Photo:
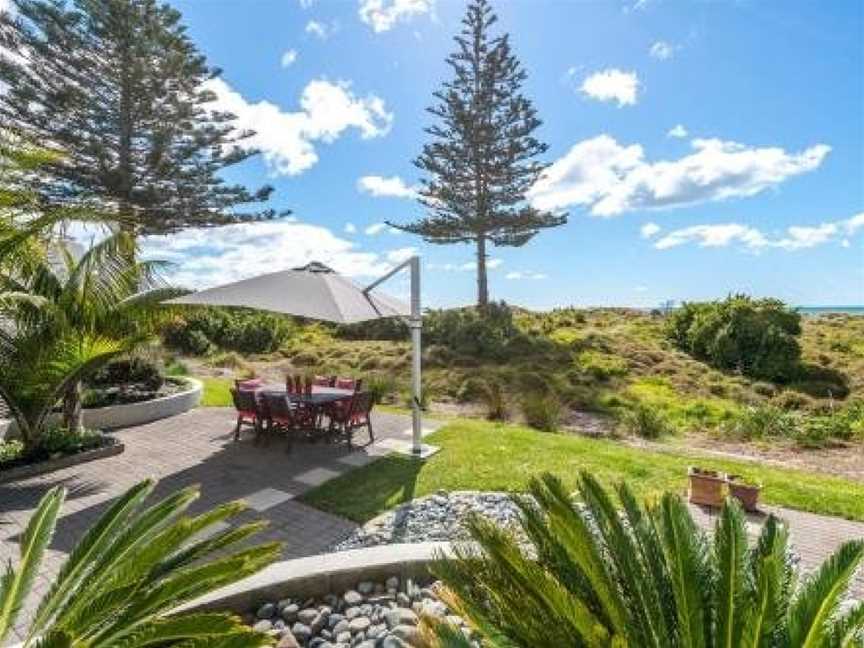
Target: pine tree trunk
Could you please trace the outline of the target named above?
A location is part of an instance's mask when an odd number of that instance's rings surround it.
[[[477,297],[477,306],[481,311],[485,311],[488,304],[488,290],[487,271],[486,238],[480,235],[477,239],[477,286],[478,290]]]
[[[71,432],[80,433],[83,429],[83,414],[81,400],[81,385],[80,381],[76,381],[66,389],[63,400],[63,424],[65,428]]]

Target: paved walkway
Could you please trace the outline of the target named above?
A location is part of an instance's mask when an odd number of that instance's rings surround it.
[[[336,476],[391,452],[395,444],[409,442],[410,417],[384,413],[372,413],[376,442],[349,452],[345,444],[296,444],[289,455],[283,442],[275,438],[268,446],[253,445],[249,431],[240,443],[233,442],[233,410],[221,408],[200,408],[182,415],[114,433],[125,445],[125,451],[119,455],[9,484],[0,484],[0,565],[11,559],[17,563],[18,539],[39,500],[50,487],[63,484],[69,492],[52,542],[31,596],[35,601],[46,589],[73,545],[107,508],[109,501],[148,476],[159,480],[154,496],[163,496],[187,485],[200,484],[201,496],[189,510],[193,513],[202,512],[224,502],[243,497],[251,507],[235,519],[245,522],[263,518],[270,521],[269,527],[253,539],[258,542],[276,540],[283,542],[285,559],[320,553],[357,527],[346,519],[316,510],[292,499],[304,492]],[[355,434],[355,444],[367,443],[364,431]],[[439,424],[426,420],[423,428],[436,428]],[[26,627],[26,619],[20,619],[19,627]]]
[[[294,498],[317,485],[392,451],[395,445],[408,443],[410,419],[406,416],[376,412],[373,419],[377,442],[349,453],[345,445],[297,444],[290,455],[278,440],[265,447],[253,445],[248,436],[240,443],[233,443],[233,411],[221,408],[202,408],[172,418],[114,433],[127,445],[123,454],[10,484],[0,485],[0,563],[17,562],[18,539],[39,499],[50,487],[61,484],[69,491],[54,538],[34,587],[33,600],[45,591],[69,550],[107,507],[110,500],[147,476],[158,478],[157,497],[195,483],[201,486],[201,498],[191,507],[194,514],[226,501],[243,497],[251,507],[239,517],[240,521],[268,518],[270,527],[254,539],[262,541],[274,539],[283,542],[285,559],[316,554],[350,533],[356,524],[299,503]],[[782,509],[773,510],[790,524],[792,540],[806,570],[816,566],[845,540],[864,537],[864,524]],[[694,507],[696,518],[705,526],[712,524],[712,514]],[[864,575],[859,574],[853,595],[864,600]],[[751,533],[758,533],[760,519],[753,517],[750,522]],[[366,441],[362,433],[357,434],[357,443]],[[427,428],[438,427],[433,421],[426,421]]]

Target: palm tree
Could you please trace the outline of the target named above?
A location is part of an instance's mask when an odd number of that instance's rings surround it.
[[[24,266],[0,265],[0,315],[7,323],[0,328],[0,394],[7,403],[16,421],[25,449],[37,444],[48,415],[60,399],[64,400],[64,424],[72,430],[81,429],[80,384],[82,379],[115,357],[132,351],[150,338],[157,322],[166,312],[156,307],[160,302],[180,292],[163,284],[158,277],[161,262],[135,260],[134,240],[128,234],[117,233],[94,245],[78,260],[63,242],[50,243],[49,254],[39,255]],[[25,245],[33,239],[24,237]]]
[[[838,648],[864,645],[864,602],[840,613],[844,595],[864,553],[864,540],[846,543],[817,570],[797,585],[797,574],[789,555],[787,530],[775,517],[769,515],[753,548],[748,548],[744,517],[738,504],[730,500],[721,510],[712,539],[697,527],[685,504],[673,493],[642,508],[626,485],[616,488],[624,512],[589,474],[581,474],[577,488],[582,503],[574,503],[560,481],[548,474],[530,484],[532,498],[520,498],[521,526],[531,547],[523,548],[515,536],[478,517],[471,520],[470,529],[475,544],[458,547],[454,559],[441,559],[433,569],[445,584],[444,600],[475,627],[487,645],[495,647],[577,646],[744,648]],[[439,646],[459,647],[472,645],[453,626],[431,623]]]
[[[254,522],[202,537],[213,525],[233,517],[246,507],[242,502],[230,502],[198,516],[183,515],[199,494],[196,488],[183,489],[144,509],[143,503],[155,486],[153,481],[143,481],[118,498],[75,547],[37,607],[22,648],[133,648],[173,646],[219,648],[254,648],[273,644],[271,638],[245,627],[238,617],[222,613],[171,614],[177,607],[204,594],[255,573],[279,556],[279,543],[267,543],[229,553],[225,552],[259,531],[266,522]],[[10,565],[0,583],[0,645],[7,640],[39,569],[40,561],[51,540],[66,490],[59,487],[50,490],[42,499],[21,540],[19,565],[15,569]],[[218,551],[225,555],[213,560],[205,560]]]

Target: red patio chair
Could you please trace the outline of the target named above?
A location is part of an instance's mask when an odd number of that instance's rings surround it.
[[[353,447],[353,434],[356,429],[366,427],[369,435],[370,443],[374,442],[374,435],[370,416],[374,403],[371,392],[356,392],[345,406],[332,409],[330,422],[331,431],[340,436],[344,437],[347,442],[349,449]]]
[[[355,391],[357,383],[353,378],[344,378],[338,377],[335,382],[335,387],[339,389],[343,389],[348,390]]]
[[[255,392],[249,390],[231,389],[232,400],[237,411],[237,422],[233,440],[238,441],[240,438],[241,427],[244,425],[251,425],[257,434],[261,433],[263,420],[256,397]]]
[[[262,379],[258,378],[253,379],[235,380],[235,389],[243,391],[254,391],[262,387],[263,383]]]
[[[294,435],[303,429],[303,422],[300,416],[300,411],[296,404],[291,403],[287,397],[276,393],[265,393],[262,398],[263,406],[266,411],[268,432],[276,430],[285,434],[288,444],[288,452],[292,449]]]

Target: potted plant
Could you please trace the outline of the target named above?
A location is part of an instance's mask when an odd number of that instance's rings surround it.
[[[760,485],[749,483],[743,480],[743,477],[739,475],[729,475],[727,479],[730,493],[730,495],[738,500],[746,511],[753,512],[758,511],[758,500],[761,489]]]
[[[723,474],[713,470],[704,469],[697,467],[690,467],[688,472],[689,480],[689,501],[694,504],[718,507],[722,505],[724,500],[724,486],[726,483],[726,478]]]

